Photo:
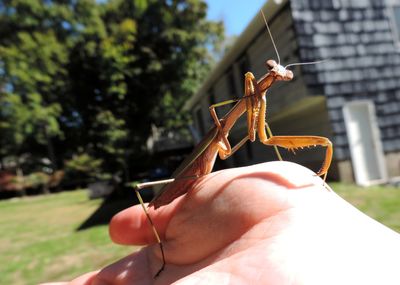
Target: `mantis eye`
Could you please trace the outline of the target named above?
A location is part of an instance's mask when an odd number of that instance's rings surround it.
[[[267,68],[270,70],[277,66],[277,63],[273,60],[267,60],[266,63]]]

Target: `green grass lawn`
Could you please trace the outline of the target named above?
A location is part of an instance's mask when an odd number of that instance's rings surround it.
[[[101,204],[102,200],[89,200],[86,191],[78,191],[1,201],[0,204],[0,284],[36,284],[45,281],[68,280],[84,272],[95,270],[126,255],[134,249],[113,244],[109,239],[107,225],[94,226],[80,231],[76,230]]]
[[[387,186],[373,186],[366,188],[356,186],[352,184],[334,183],[330,183],[330,186],[342,197],[363,212],[394,230],[400,233],[400,188],[398,188]]]
[[[97,269],[126,255],[136,249],[116,245],[111,242],[108,236],[107,225],[93,226],[81,231],[76,231],[100,206],[103,200],[89,200],[84,190],[50,195],[0,201],[0,284],[35,284],[46,281],[63,280],[68,280],[82,273]],[[400,233],[400,188],[382,187],[361,188],[350,184],[332,183],[331,185],[336,192],[348,201],[367,214]]]

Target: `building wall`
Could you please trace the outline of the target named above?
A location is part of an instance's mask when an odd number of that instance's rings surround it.
[[[393,26],[392,9],[387,0],[327,0],[321,1],[291,0],[292,12],[301,61],[311,61],[323,59],[330,59],[326,63],[302,67],[304,77],[311,90],[316,93],[326,94],[329,117],[332,127],[336,158],[340,163],[343,175],[347,177],[349,166],[350,152],[344,122],[342,108],[346,102],[361,99],[368,99],[374,102],[384,151],[390,176],[400,176],[400,46],[397,40],[398,36]],[[400,1],[391,1],[399,5]]]

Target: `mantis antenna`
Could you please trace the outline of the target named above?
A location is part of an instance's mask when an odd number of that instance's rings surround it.
[[[280,57],[275,43],[271,32],[268,24],[264,14],[262,10],[260,10],[261,13],[266,27],[270,38],[271,40],[276,53],[278,61],[278,65],[280,65]]]
[[[301,62],[297,63],[292,63],[285,66],[285,70],[288,67],[293,66],[304,65],[308,65],[322,63],[328,61],[329,61],[329,59],[326,59],[322,60],[310,62],[306,62],[302,63]]]
[[[272,42],[273,46],[277,56],[278,61],[278,65],[280,65],[280,57],[275,43],[271,32],[268,24],[264,13],[262,9],[260,11],[261,13],[266,27],[270,38]],[[326,60],[321,60],[317,61],[300,63],[294,63],[286,65],[285,68],[292,66],[304,65],[308,65],[322,63],[327,61],[330,59],[324,59]]]

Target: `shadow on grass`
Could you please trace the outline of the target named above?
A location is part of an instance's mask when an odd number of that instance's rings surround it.
[[[105,198],[101,204],[76,230],[79,231],[87,229],[95,226],[108,224],[113,216],[119,212],[123,210],[139,203],[133,190],[126,188],[119,188],[121,189],[114,190],[109,196]],[[142,196],[145,202],[149,202],[153,196],[152,191],[143,191]]]

